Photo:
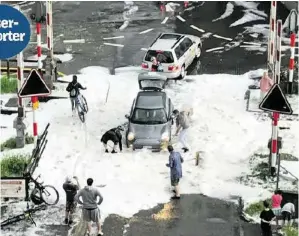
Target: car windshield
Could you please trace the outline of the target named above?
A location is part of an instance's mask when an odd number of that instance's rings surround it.
[[[131,121],[132,123],[141,124],[147,124],[151,125],[158,124],[165,124],[167,121],[166,113],[164,109],[146,109],[136,108],[134,111]]]
[[[173,63],[174,61],[173,57],[171,52],[167,51],[151,50],[149,50],[146,55],[145,60],[146,61],[151,61],[152,56],[153,57],[156,57],[158,61],[162,63],[162,64],[165,63]]]

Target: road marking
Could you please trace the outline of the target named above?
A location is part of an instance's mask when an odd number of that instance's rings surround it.
[[[248,42],[242,42],[245,44],[254,45],[261,46],[263,44],[258,43]]]
[[[241,48],[252,48],[259,47],[262,45],[240,45]]]
[[[178,15],[177,18],[183,22],[187,21],[186,20],[182,18],[182,17]]]
[[[85,43],[85,39],[75,39],[73,40],[63,40],[63,43]]]
[[[205,31],[204,30],[197,27],[193,25],[190,25],[190,27],[200,32],[204,33]]]
[[[124,36],[117,36],[113,37],[103,38],[103,40],[117,39],[124,38]]]
[[[165,18],[161,23],[161,24],[165,24],[169,18],[170,17],[165,17]]]
[[[230,38],[223,37],[216,34],[212,35],[216,38],[224,39],[230,41],[232,41],[232,39]]]
[[[148,51],[148,49],[146,48],[141,48],[142,51]]]
[[[144,34],[149,32],[153,30],[153,28],[149,29],[148,29],[139,33],[140,34]]]
[[[120,44],[104,43],[104,45],[106,45],[118,47],[124,47],[124,45]]]
[[[224,47],[216,47],[218,48],[213,48],[206,50],[206,52],[210,52],[222,49],[224,49]]]

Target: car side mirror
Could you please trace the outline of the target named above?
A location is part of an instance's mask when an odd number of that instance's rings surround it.
[[[125,118],[129,119],[131,117],[127,114],[126,113]]]

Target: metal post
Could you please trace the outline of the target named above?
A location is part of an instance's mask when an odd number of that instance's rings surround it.
[[[282,27],[282,20],[278,20],[277,23],[277,29],[276,46],[276,67],[275,65],[276,73],[276,80],[275,82],[279,84],[280,82],[281,59],[281,45]]]
[[[295,56],[295,48],[296,34],[294,33],[293,32],[290,36],[290,45],[291,55],[289,61],[289,77],[288,90],[289,94],[292,94],[293,92],[293,78],[294,74]]]
[[[271,175],[274,176],[275,176],[276,170],[277,154],[278,146],[277,138],[278,140],[278,127],[279,113],[275,113],[277,112],[273,113],[272,131],[271,148]]]
[[[270,19],[270,31],[268,49],[268,64],[270,67],[273,72],[274,70],[274,59],[275,35],[275,30],[276,14],[276,10],[277,2],[275,1],[271,1]]]
[[[24,105],[22,99],[23,98],[18,98],[18,114],[16,118],[15,118],[13,122],[13,126],[16,130],[16,147],[19,148],[23,148],[25,145],[25,134],[26,126],[23,121],[24,121]],[[23,83],[24,79],[24,76],[23,71],[24,65],[23,52],[21,51],[17,56],[17,81],[18,79],[17,87],[17,91],[19,92]],[[18,5],[14,7],[20,11],[20,7]],[[9,66],[8,69],[9,71]]]
[[[278,152],[278,156],[277,154],[278,162],[277,175],[276,186],[276,190],[280,189],[279,188],[280,173],[280,165],[281,163],[279,151]]]

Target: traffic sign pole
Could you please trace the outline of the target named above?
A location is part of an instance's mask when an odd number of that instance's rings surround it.
[[[36,112],[38,100],[38,98],[39,97],[35,96],[31,98],[33,113],[33,130],[34,144],[34,148],[38,147],[37,146],[38,132],[38,126],[36,120]],[[42,67],[42,60],[41,55],[42,57],[41,37],[41,24],[40,22],[36,22],[36,26],[37,42],[37,48],[38,66],[39,72],[41,71]],[[42,77],[42,74],[41,75]]]
[[[278,127],[279,113],[275,112],[273,114],[272,129],[272,133],[271,150],[271,175],[274,176],[276,172],[277,155],[278,145],[278,141],[277,143],[278,137]]]

